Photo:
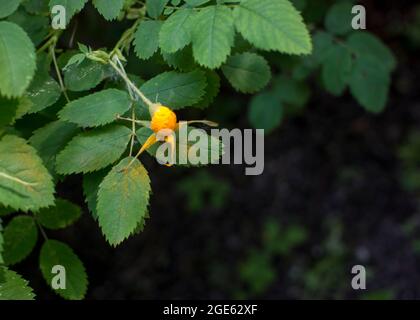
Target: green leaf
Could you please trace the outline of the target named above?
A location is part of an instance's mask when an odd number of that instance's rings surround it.
[[[37,72],[32,82],[25,95],[28,97],[31,103],[31,107],[28,113],[36,113],[43,110],[57,102],[61,95],[61,91],[60,87],[56,81],[50,76],[41,72]]]
[[[186,46],[191,42],[191,30],[193,26],[192,21],[193,21],[192,17],[194,16],[194,10],[190,9],[180,9],[170,16],[164,23],[160,32],[159,37],[159,45],[161,49],[165,52],[169,53],[173,53],[184,48]]]
[[[254,93],[264,88],[268,83],[271,77],[271,70],[266,60],[262,57],[254,53],[245,52],[247,53],[242,53],[231,56],[222,67],[222,71],[233,87],[237,90],[244,93]]]
[[[108,168],[100,171],[95,172],[84,175],[83,180],[83,192],[90,212],[96,221],[98,217],[97,210],[97,197],[100,185],[109,171]]]
[[[78,127],[73,124],[60,121],[54,121],[39,129],[34,132],[33,136],[29,139],[29,143],[36,149],[44,164],[51,174],[55,177],[56,173],[55,167],[56,165],[56,156],[79,131]]]
[[[33,44],[26,33],[16,24],[4,21],[0,21],[0,93],[7,97],[17,97],[22,95],[29,85],[34,75],[36,66],[35,57],[35,49]]]
[[[2,206],[1,204],[0,206],[0,217],[8,215],[14,212],[14,210],[10,208]]]
[[[350,89],[352,94],[356,99],[366,110],[374,113],[378,113],[384,110],[387,102],[388,94],[391,81],[389,73],[384,69],[382,61],[378,61],[367,56],[362,56],[355,60],[355,65],[352,71],[350,82]]]
[[[200,129],[187,125],[187,137],[182,138],[179,131],[175,131],[176,145],[176,159],[175,164],[182,166],[200,166],[215,163],[223,154],[224,150],[224,146],[219,137],[209,135],[202,129]],[[207,152],[206,163],[193,164],[188,158],[191,148],[194,148],[192,152],[202,147]],[[137,136],[141,144],[144,144],[153,132],[151,129],[143,127],[137,131]],[[165,159],[161,157],[157,153],[158,148],[162,146],[163,142],[158,142],[146,151],[161,163],[165,163]],[[192,130],[200,130],[203,135],[206,139],[201,140],[198,138],[188,140],[188,137]],[[181,155],[179,154],[185,150],[185,154]],[[185,163],[181,163],[182,158]],[[203,144],[207,142],[207,145]]]
[[[80,218],[81,214],[81,208],[78,206],[64,199],[57,199],[54,207],[45,208],[36,213],[36,219],[45,227],[49,229],[62,229],[68,227],[74,223]]]
[[[205,109],[211,105],[218,94],[220,89],[220,77],[215,71],[209,70],[206,71],[207,82],[207,86],[205,92],[205,94],[201,100],[197,103],[192,106],[193,107],[201,109]]]
[[[50,10],[56,5],[60,5],[64,7],[66,10],[66,26],[70,21],[74,15],[81,11],[84,7],[88,0],[50,0],[49,4]]]
[[[21,0],[9,0],[5,1],[1,1],[0,4],[0,19],[4,18],[10,15],[14,12],[16,11],[20,4]]]
[[[329,53],[331,49],[335,47],[335,40],[333,36],[329,33],[323,31],[319,31],[314,34],[313,39],[313,50],[311,55],[305,57],[300,64],[297,64],[293,71],[293,78],[299,80],[303,80],[307,78],[314,73],[317,68],[328,58]]]
[[[151,189],[149,176],[146,170],[140,162],[136,160],[128,167],[133,158],[128,157],[115,166],[102,182],[99,189],[97,207],[99,224],[107,240],[111,245],[115,246],[121,243],[133,233],[138,225],[144,218],[147,211]]]
[[[34,44],[36,46],[42,43],[48,34],[49,29],[50,25],[50,19],[46,16],[37,15],[35,16],[28,13],[22,9],[18,9],[13,15],[9,16],[7,20],[16,24],[20,26],[27,34]]]
[[[63,151],[57,157],[57,172],[61,174],[67,175],[75,173],[86,173],[96,171],[106,167],[111,164],[117,161],[125,151],[131,136],[131,130],[125,126],[112,124],[108,126],[83,133],[73,138]]]
[[[278,95],[272,92],[264,92],[260,94],[253,97],[250,104],[248,115],[249,120],[251,124],[254,128],[260,129],[264,129],[266,134],[272,132],[275,128],[279,126],[282,120],[283,116],[283,109],[281,101]]]
[[[79,66],[82,62],[86,60],[86,58],[87,58],[85,53],[78,53],[71,56],[71,57],[68,61],[66,65],[64,66],[63,70],[66,71],[70,66],[75,65]]]
[[[347,1],[342,1],[334,4],[329,10],[326,16],[325,21],[325,26],[328,31],[334,34],[340,35],[344,35],[352,30],[352,18],[353,20],[352,10],[353,4]]]
[[[15,118],[15,121],[20,119],[24,116],[30,113],[31,107],[32,109],[32,104],[28,97],[24,96],[20,98],[19,97],[19,102]]]
[[[234,9],[234,14],[235,26],[245,39],[258,48],[264,50],[273,50],[285,53],[294,54],[309,54],[312,50],[311,40],[307,29],[299,13],[288,0],[242,0],[239,6]]]
[[[116,120],[118,115],[123,115],[131,106],[130,98],[126,92],[115,89],[107,89],[81,98],[68,103],[59,113],[59,118],[64,121],[74,123],[82,127],[95,127],[104,125],[112,122]]]
[[[220,67],[226,60],[234,43],[234,31],[232,10],[227,7],[217,5],[207,7],[201,10],[199,13],[195,14],[193,22],[194,26],[192,33],[193,53],[195,60],[201,65],[212,69]]]
[[[38,157],[34,148],[26,144],[26,140],[10,135],[6,135],[0,141],[0,203],[6,206],[9,206],[17,210],[28,211],[35,211],[40,208],[49,206],[54,203],[54,187],[51,176],[43,165],[42,160]]]
[[[191,7],[197,7],[206,3],[210,2],[210,0],[185,0],[186,4]]]
[[[22,4],[26,11],[30,12],[28,13],[36,14],[47,13],[49,9],[48,6],[48,0],[24,0]]]
[[[146,8],[148,15],[154,19],[157,19],[162,13],[169,0],[146,0]]]
[[[187,72],[192,70],[195,69],[195,62],[193,57],[191,45],[183,49],[178,51],[174,53],[168,53],[164,51],[161,52],[162,56],[165,61],[170,67],[175,68],[181,71]]]
[[[161,29],[162,25],[162,21],[142,21],[138,27],[136,32],[134,36],[134,41],[135,51],[137,55],[140,59],[148,59],[153,56],[153,54],[157,51],[159,44],[159,33]]]
[[[333,46],[323,64],[322,73],[322,79],[326,90],[332,94],[337,96],[342,95],[348,84],[353,63],[351,53],[347,48],[340,44],[338,44]]]
[[[13,271],[7,269],[3,267],[0,267],[0,273],[2,273],[4,277],[4,281],[0,281],[0,300],[34,300],[35,296],[32,289],[28,286],[28,282],[21,277],[20,275]]]
[[[280,76],[275,79],[274,88],[275,93],[279,98],[283,104],[292,106],[299,108],[297,109],[303,108],[308,101],[310,96],[310,90],[305,82],[300,82],[285,76]]]
[[[17,216],[11,220],[4,230],[4,252],[3,257],[6,265],[12,265],[20,262],[26,258],[32,251],[36,244],[38,237],[38,232],[36,224],[34,220],[31,216]]]
[[[397,62],[395,57],[391,50],[378,38],[372,34],[367,32],[355,32],[349,36],[346,43],[348,47],[352,49],[356,55],[367,58],[374,59],[381,62],[381,64],[386,71],[391,72],[396,68]]]
[[[106,68],[103,64],[88,59],[84,59],[80,64],[76,63],[69,65],[65,68],[64,75],[64,84],[68,90],[77,92],[90,90],[96,87],[103,81],[106,76]]]
[[[51,286],[54,276],[56,276],[52,271],[53,267],[57,265],[64,266],[66,273],[66,289],[53,289],[56,293],[66,299],[73,300],[79,300],[83,299],[86,293],[88,284],[87,275],[83,264],[78,257],[68,245],[55,240],[48,240],[42,246],[40,254],[40,268],[45,279],[48,285]]]
[[[125,0],[93,0],[93,4],[99,12],[105,19],[110,21],[115,19],[119,17],[120,13],[124,6]]]
[[[16,116],[19,104],[19,100],[15,99],[8,99],[4,97],[0,96],[0,125],[0,129],[3,127],[8,125],[12,123]]]
[[[0,266],[4,264],[3,254],[4,248],[3,228],[2,223],[2,219],[0,218]],[[8,210],[7,209],[0,207],[0,217],[3,215],[3,210],[6,210]],[[2,280],[1,275],[1,270],[0,273],[0,284]],[[6,212],[8,211],[4,211]]]
[[[179,108],[190,106],[200,101],[205,92],[204,91],[206,84],[206,79],[204,74],[201,70],[197,70],[187,73],[178,73],[174,71],[162,73],[146,82],[141,88],[142,92],[152,101],[158,101],[172,109],[181,109]]]

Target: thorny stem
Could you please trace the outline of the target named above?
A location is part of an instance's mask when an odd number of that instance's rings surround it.
[[[3,172],[0,172],[0,177],[2,177],[9,180],[13,181],[25,186],[29,187],[38,185],[38,183],[33,183],[27,182],[15,177],[10,175]]]

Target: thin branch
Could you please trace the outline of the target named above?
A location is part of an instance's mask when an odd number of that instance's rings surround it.
[[[68,103],[70,100],[68,96],[61,74],[57,61],[55,51],[55,44],[53,45],[51,45],[50,50],[51,55],[52,55],[53,62],[55,69],[59,82],[60,87]]]
[[[134,145],[136,134],[136,119],[134,103],[133,102],[131,106],[132,112],[132,134],[130,148],[130,157],[131,157],[133,153]]]
[[[121,76],[128,86],[132,89],[134,93],[136,93],[149,108],[149,109],[153,109],[156,105],[150,101],[133,83],[128,77],[125,72],[120,69],[111,59],[109,63],[117,73]]]

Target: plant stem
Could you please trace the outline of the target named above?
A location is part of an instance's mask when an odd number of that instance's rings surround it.
[[[63,93],[68,103],[70,100],[68,96],[61,74],[57,61],[55,52],[56,42],[56,40],[53,45],[50,46],[50,53],[52,57],[53,61],[53,62],[57,76],[61,90]]]
[[[130,157],[132,156],[133,152],[134,145],[136,134],[136,116],[135,114],[134,101],[131,106],[132,112],[132,134],[130,148]]]
[[[145,127],[149,127],[150,125],[150,121],[142,120],[136,120],[136,119],[133,121],[133,119],[131,118],[127,118],[119,116],[117,116],[118,121],[119,120],[122,120],[131,122],[136,122],[135,123]]]
[[[117,43],[111,53],[111,57],[117,50],[121,50],[121,48],[125,43],[127,41],[132,37],[137,27],[140,23],[142,19],[143,18],[140,18],[136,20],[132,27],[131,27],[124,32],[122,36]]]
[[[137,94],[141,99],[149,108],[149,110],[152,109],[152,110],[155,108],[156,104],[152,103],[133,83],[128,77],[125,72],[120,69],[111,59],[109,63],[112,67],[122,78],[126,83],[133,91],[133,92]]]
[[[43,237],[45,241],[48,241],[48,237],[43,227],[39,222],[35,215],[34,214],[34,219]]]

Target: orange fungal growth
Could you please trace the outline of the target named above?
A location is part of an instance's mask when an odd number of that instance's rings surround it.
[[[176,115],[172,110],[167,107],[163,106],[159,106],[152,116],[152,118],[150,126],[152,130],[156,133],[157,133],[161,130],[168,129],[175,131],[177,127],[177,119]]]

